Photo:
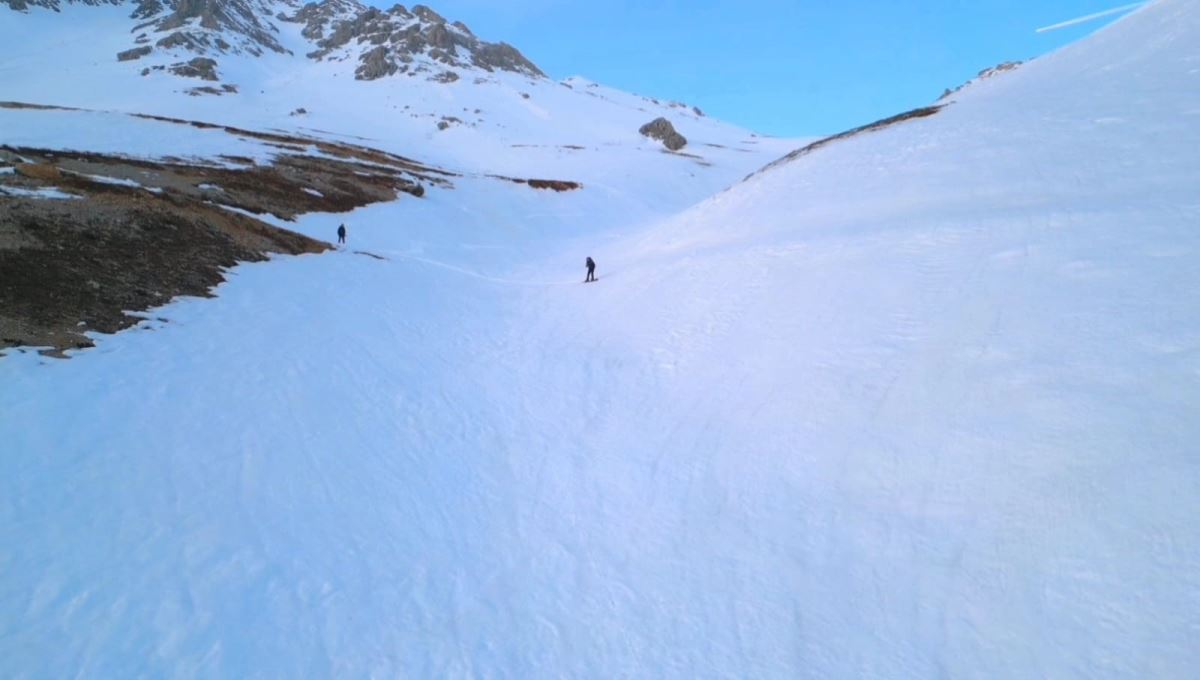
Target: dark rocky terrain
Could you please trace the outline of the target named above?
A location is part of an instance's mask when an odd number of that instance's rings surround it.
[[[674,125],[664,117],[660,117],[641,127],[639,131],[641,135],[660,141],[669,151],[679,151],[687,145],[687,139],[675,129]]]
[[[172,66],[172,71],[183,76],[215,80],[222,54],[260,56],[267,53],[291,53],[280,40],[282,24],[298,24],[311,46],[303,55],[314,60],[349,59],[357,60],[356,78],[374,80],[390,76],[423,74],[432,81],[448,83],[457,81],[462,75],[455,70],[506,71],[541,79],[545,74],[511,44],[481,40],[461,21],[449,21],[427,6],[415,5],[411,10],[398,4],[384,11],[353,0],[325,0],[307,3],[289,0],[0,0],[13,11],[27,12],[34,8],[59,12],[65,4],[128,5],[130,10],[132,45],[113,56],[122,62],[143,59],[161,52],[188,51],[206,59],[198,68],[193,61]]]
[[[291,15],[280,15],[281,20],[303,24],[303,35],[318,47],[306,56],[323,60],[345,46],[363,46],[356,75],[359,79],[372,80],[396,74],[411,74],[428,70],[427,64],[418,61],[416,57],[424,55],[437,64],[453,67],[516,72],[535,77],[544,77],[543,72],[510,44],[482,42],[463,22],[449,22],[427,6],[417,5],[410,11],[400,4],[385,11],[342,0],[326,0],[320,3],[310,3]]]
[[[310,212],[339,213],[401,197],[422,198],[429,188],[452,189],[457,173],[358,144],[131,113],[133,117],[255,140],[278,152],[266,163],[232,155],[213,159],[141,158],[113,154],[52,150],[0,144],[0,348],[30,345],[60,356],[64,350],[91,346],[86,332],[112,333],[141,322],[139,314],[181,295],[207,296],[224,279],[224,271],[238,263],[262,260],[270,254],[322,253],[331,245],[268,223],[262,215],[289,222]],[[569,191],[582,188],[577,182],[493,176],[497,180],[525,185],[534,190]],[[71,111],[65,108],[0,101],[0,108]]]
[[[314,141],[237,129],[236,135],[254,135],[279,147],[281,152],[269,166],[246,159],[224,158],[220,164],[178,160],[149,160],[102,154],[0,146],[0,332],[0,347],[22,346],[49,347],[55,352],[92,345],[84,331],[114,332],[140,322],[130,313],[158,306],[179,295],[205,295],[223,280],[223,271],[239,262],[263,260],[269,253],[295,254],[324,252],[330,245],[258,220],[254,215],[272,215],[285,221],[312,211],[339,212],[406,194],[422,197],[426,185],[448,185],[451,173],[363,147],[319,141],[326,155],[314,156],[287,151],[289,146],[299,149]],[[218,127],[178,120],[179,125]]]

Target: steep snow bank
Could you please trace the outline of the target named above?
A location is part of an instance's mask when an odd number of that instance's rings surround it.
[[[1197,528],[1200,426],[1199,202],[1200,170],[1200,9],[1195,2],[1162,2],[1083,43],[997,80],[976,85],[938,115],[836,143],[733,188],[645,235],[612,243],[594,256],[618,270],[563,305],[541,299],[518,327],[537,323],[552,337],[550,354],[579,362],[573,381],[560,376],[561,364],[527,375],[521,386],[553,384],[566,393],[585,385],[597,395],[562,405],[551,421],[591,407],[600,412],[560,439],[587,438],[597,453],[577,459],[592,497],[570,492],[555,500],[577,510],[620,498],[626,506],[584,540],[563,529],[569,552],[634,545],[639,577],[663,608],[630,606],[629,619],[704,639],[711,656],[696,651],[693,670],[715,674],[916,677],[1187,677],[1199,661],[1191,633],[1200,622],[1200,532]],[[530,469],[527,488],[537,488],[540,472]]]

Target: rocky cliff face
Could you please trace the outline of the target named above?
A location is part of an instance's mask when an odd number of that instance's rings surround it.
[[[135,29],[145,32],[141,34],[152,39],[157,47],[168,48],[180,47],[198,53],[246,53],[257,56],[265,50],[281,53],[286,51],[278,39],[278,29],[272,21],[271,14],[281,3],[268,0],[178,0],[165,4],[159,0],[137,0],[134,18],[146,20]]]
[[[306,5],[290,16],[280,15],[282,20],[303,24],[302,34],[315,43],[317,49],[308,54],[309,58],[324,59],[340,51],[357,51],[360,64],[356,74],[360,79],[371,80],[397,74],[409,74],[429,70],[429,62],[455,68],[509,71],[539,77],[545,74],[513,47],[504,43],[489,43],[478,39],[462,21],[451,23],[428,7],[418,4],[410,11],[400,4],[386,11],[365,7],[352,0],[325,0]]]
[[[450,22],[426,5],[416,5],[410,10],[399,4],[387,10],[368,7],[355,0],[326,0],[304,4],[298,0],[0,0],[14,11],[60,10],[66,4],[101,4],[128,5],[131,9],[133,44],[115,56],[122,61],[137,60],[160,51],[173,53],[184,51],[208,57],[235,54],[258,56],[268,52],[290,53],[280,38],[284,24],[298,24],[310,46],[301,56],[316,60],[333,59],[357,61],[356,77],[367,81],[390,76],[427,74],[430,79],[448,83],[459,79],[459,70],[505,71],[543,78],[543,72],[510,44],[483,42],[462,22]]]

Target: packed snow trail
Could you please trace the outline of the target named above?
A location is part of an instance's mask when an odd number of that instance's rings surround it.
[[[1086,42],[964,91],[939,115],[840,142],[746,182],[654,228],[625,228],[586,195],[553,199],[563,208],[592,208],[602,224],[585,251],[621,274],[599,287],[509,285],[581,275],[581,238],[549,219],[501,233],[440,198],[364,209],[351,216],[351,247],[434,262],[330,256],[292,258],[239,267],[215,300],[181,300],[162,310],[171,322],[107,338],[66,362],[15,354],[0,362],[0,676],[817,677],[1189,678],[1200,664],[1200,495],[1200,312],[1200,201],[1200,2],[1169,0],[1148,6]],[[534,198],[471,186],[478,204],[525,216]],[[341,216],[313,216],[300,228],[329,235]]]
[[[486,275],[473,270],[448,263],[422,257],[404,252],[388,251],[388,256],[444,269],[466,276],[493,283],[515,286],[555,286],[572,285],[580,281],[577,280],[538,281],[534,280],[515,280]]]

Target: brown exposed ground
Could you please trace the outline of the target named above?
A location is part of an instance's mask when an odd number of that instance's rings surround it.
[[[238,263],[265,259],[268,253],[300,254],[324,252],[330,245],[269,224],[255,216],[271,215],[287,222],[309,212],[344,212],[376,202],[391,201],[405,194],[420,199],[429,187],[448,187],[459,174],[366,146],[290,134],[257,131],[187,120],[132,114],[145,119],[223,132],[236,137],[258,140],[276,153],[269,163],[232,155],[208,160],[164,158],[154,160],[109,154],[0,145],[0,348],[20,346],[51,348],[44,352],[61,357],[64,350],[92,346],[84,332],[112,333],[140,322],[141,317],[131,315],[165,303],[179,295],[209,296],[228,268]],[[576,182],[496,177],[536,189],[568,191],[582,187]],[[2,101],[0,108],[39,110],[78,110]]]
[[[223,271],[239,262],[263,260],[266,253],[319,253],[328,248],[326,244],[217,207],[200,205],[173,197],[160,199],[133,188],[107,187],[103,193],[93,194],[86,200],[0,199],[0,346],[50,347],[55,351],[92,346],[84,331],[116,332],[140,320],[125,313],[158,306],[179,295],[208,296],[211,288],[223,281]]]
[[[258,165],[246,158],[226,166],[140,160],[100,154],[0,146],[0,281],[0,347],[27,346],[52,348],[49,354],[92,345],[84,331],[115,332],[140,321],[126,312],[147,310],[180,295],[207,296],[223,279],[223,271],[239,262],[263,260],[267,253],[321,253],[330,246],[228,208],[288,220],[311,211],[341,212],[378,201],[394,200],[400,193],[422,196],[425,184],[445,183],[438,173],[424,174],[355,158],[340,159],[284,154],[271,165]],[[79,197],[73,199],[7,194],[48,191]]]

